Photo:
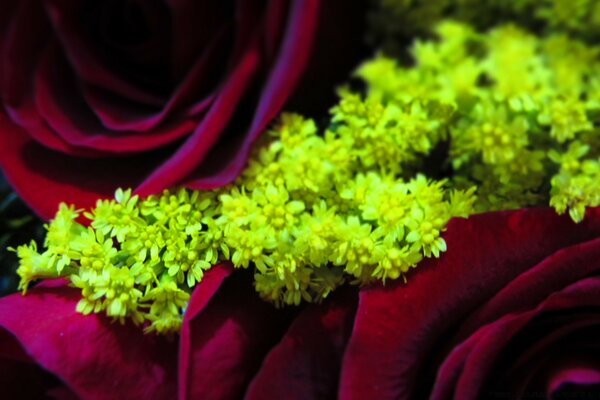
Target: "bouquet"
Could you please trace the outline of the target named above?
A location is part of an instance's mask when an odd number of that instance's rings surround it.
[[[600,127],[600,5],[593,1],[529,0],[479,2],[470,0],[283,1],[279,2],[110,1],[68,2],[33,0],[0,4],[0,40],[4,62],[0,70],[0,165],[8,183],[3,189],[2,290],[0,309],[0,379],[7,398],[150,398],[154,399],[399,398],[595,398],[600,395]]]

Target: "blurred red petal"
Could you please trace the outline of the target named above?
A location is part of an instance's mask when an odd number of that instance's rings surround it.
[[[205,157],[227,125],[237,106],[256,73],[260,62],[260,54],[256,37],[224,85],[214,103],[192,135],[188,137],[181,147],[163,164],[153,171],[151,175],[136,189],[136,193],[143,196],[159,192],[166,187],[170,187],[178,183],[193,171],[201,159]]]
[[[568,386],[574,387],[580,387],[585,394],[586,388],[589,393],[598,393],[598,385],[600,385],[600,367],[598,364],[594,365],[586,364],[572,364],[559,369],[550,377],[548,384],[548,398],[556,398],[561,390]],[[584,394],[582,394],[581,398],[585,398]],[[579,398],[573,395],[572,398]]]
[[[260,370],[252,382],[246,395],[246,399],[323,399],[336,397],[343,354],[352,329],[358,297],[355,290],[348,288],[340,289],[322,304],[308,306],[295,320],[279,344],[273,348],[264,361]]]
[[[237,399],[242,397],[251,379],[259,368],[267,352],[281,337],[288,322],[287,314],[277,310],[270,304],[259,299],[251,284],[251,276],[242,271],[238,271],[225,280],[221,288],[205,307],[194,317],[183,322],[190,325],[182,330],[182,343],[190,343],[189,353],[182,345],[181,353],[179,391],[180,399]]]
[[[35,100],[37,119],[42,118],[42,124],[51,128],[55,136],[76,149],[88,149],[112,153],[140,152],[166,145],[192,132],[198,123],[196,118],[184,118],[167,121],[146,132],[128,131],[113,131],[105,127],[86,103],[79,86],[70,67],[57,46],[50,46],[41,58],[36,75],[36,81]],[[124,107],[122,112],[132,112]],[[119,104],[118,99],[113,99],[115,104]]]
[[[142,86],[133,84],[108,67],[97,46],[83,33],[88,32],[83,25],[84,21],[81,17],[83,13],[84,2],[69,0],[51,0],[44,3],[56,34],[61,43],[67,58],[79,77],[86,83],[112,91],[120,97],[126,98],[138,103],[159,107],[164,103],[165,99],[152,93]]]
[[[180,336],[180,340],[178,366],[179,371],[188,371],[191,358],[191,347],[190,320],[196,317],[198,313],[202,312],[212,298],[220,287],[225,279],[230,275],[233,270],[233,266],[229,263],[225,263],[211,268],[204,276],[202,281],[196,290],[192,294],[185,314]],[[178,382],[180,388],[188,386],[188,373],[179,373]]]
[[[548,296],[557,291],[588,276],[600,271],[600,238],[564,248],[552,254],[536,265],[525,271],[509,283],[465,320],[461,324],[459,331],[456,336],[458,341],[464,338],[476,329],[509,313],[524,311],[536,306]]]
[[[7,179],[16,191],[41,218],[49,219],[54,216],[60,203],[66,199],[81,208],[91,208],[99,198],[113,197],[116,187],[133,187],[142,180],[151,166],[155,164],[157,159],[163,157],[161,153],[146,153],[136,157],[95,159],[67,156],[45,148],[31,140],[23,129],[15,124],[5,115],[0,112],[0,164]]]
[[[176,374],[177,341],[151,335],[145,335],[139,327],[112,323],[102,316],[96,315],[85,316],[76,312],[75,307],[80,298],[80,290],[64,286],[47,287],[42,285],[30,290],[26,296],[15,294],[0,299],[0,327],[13,335],[30,357],[39,365],[55,375],[64,382],[78,395],[87,399],[113,399],[117,393],[120,398],[170,399],[175,397],[177,389]]]
[[[185,185],[194,189],[209,189],[221,186],[233,180],[238,175],[245,164],[252,144],[281,109],[300,79],[310,56],[320,9],[320,0],[300,0],[293,3],[291,7],[287,28],[277,61],[270,73],[266,84],[259,101],[255,115],[241,146],[233,158],[220,172],[205,178],[195,179]]]
[[[341,379],[340,394],[342,398],[411,398],[425,362],[438,341],[447,337],[454,326],[516,277],[559,249],[600,235],[600,213],[597,208],[589,212],[584,223],[577,225],[564,216],[560,217],[551,209],[531,209],[511,212],[488,213],[474,216],[466,220],[458,219],[452,220],[445,235],[448,251],[439,259],[426,260],[408,276],[409,283],[394,282],[385,287],[366,289],[361,292],[354,330],[345,355]],[[477,238],[476,246],[470,238]]]
[[[490,324],[483,327],[473,336],[453,350],[440,369],[431,398],[438,400],[455,398],[466,399],[475,399],[485,395],[481,392],[486,381],[486,377],[491,375],[492,369],[501,352],[505,351],[509,341],[518,333],[535,317],[548,312],[574,308],[600,306],[600,278],[590,278],[578,282],[564,289],[553,294],[533,310],[515,314],[509,314]],[[555,332],[544,332],[544,336],[539,342],[545,342],[543,346],[537,346],[536,353],[538,359],[551,348],[556,348],[559,340],[568,335],[591,326],[600,326],[600,315],[596,317],[570,323]]]

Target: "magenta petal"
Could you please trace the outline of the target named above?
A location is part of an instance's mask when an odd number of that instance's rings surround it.
[[[361,292],[354,330],[345,355],[341,380],[340,394],[342,398],[363,398],[367,396],[383,399],[392,398],[409,398],[413,395],[420,371],[438,341],[448,337],[448,331],[469,313],[482,304],[513,279],[559,249],[588,239],[600,233],[599,209],[591,210],[582,226],[575,224],[566,217],[558,217],[551,209],[532,209],[513,212],[490,213],[474,216],[467,220],[458,219],[452,220],[445,235],[448,251],[438,259],[426,260],[408,277],[409,283],[394,282],[383,288],[375,288]],[[476,246],[472,241],[465,238],[476,238]]]
[[[182,331],[182,341],[190,341],[190,351],[183,354],[186,349],[182,347],[180,358],[188,357],[187,365],[180,365],[180,382],[179,393],[180,399],[237,399],[242,397],[250,380],[258,369],[268,349],[279,340],[284,331],[287,320],[286,314],[275,309],[273,305],[260,300],[251,285],[251,276],[240,270],[228,278],[210,302],[189,322],[189,338],[185,338],[186,330]]]
[[[178,183],[194,170],[209,151],[227,125],[246,89],[257,71],[260,60],[260,54],[257,41],[255,38],[252,44],[236,66],[209,111],[195,131],[169,160],[159,167],[136,189],[136,193],[144,196],[158,192],[166,187],[170,187]]]
[[[238,175],[245,164],[252,144],[281,109],[299,80],[309,58],[313,43],[320,6],[320,0],[298,0],[291,6],[289,19],[283,42],[280,49],[279,57],[269,75],[268,80],[260,98],[256,113],[240,150],[238,150],[232,161],[221,171],[215,175],[205,178],[198,179],[188,182],[186,186],[197,189],[209,189],[223,185],[233,180]]]
[[[551,398],[558,392],[567,385],[589,387],[600,385],[600,369],[598,365],[592,365],[584,364],[578,365],[574,364],[557,370],[550,378],[548,384],[548,397]],[[593,393],[591,388],[589,393]]]
[[[127,102],[110,92],[93,86],[86,85],[81,89],[87,103],[106,128],[118,132],[128,131],[147,132],[155,129],[176,111],[184,107],[193,108],[196,113],[203,112],[211,103],[214,96],[205,90],[211,89],[219,82],[206,82],[215,76],[214,70],[221,66],[219,60],[224,58],[224,52],[227,47],[227,39],[231,30],[229,26],[225,26],[212,40],[184,79],[177,87],[168,102],[163,105],[159,111],[153,112],[142,110],[136,114],[130,111],[136,109],[135,103]],[[177,118],[185,117],[180,114]]]
[[[200,54],[223,27],[229,25],[233,22],[232,7],[230,2],[209,1],[167,0],[165,2],[169,6],[173,20],[171,68],[174,81],[180,81],[188,73],[198,54]]]
[[[12,186],[37,214],[46,219],[53,218],[60,203],[66,200],[80,208],[88,208],[94,205],[99,198],[113,197],[116,187],[135,187],[143,178],[148,171],[162,155],[152,153],[126,158],[87,159],[68,156],[46,149],[29,139],[25,131],[10,121],[4,114],[0,113],[0,166]]]
[[[475,329],[507,314],[527,310],[535,306],[551,294],[600,270],[600,238],[564,248],[546,258],[540,263],[525,271],[509,283],[467,319],[461,323],[461,327],[457,336],[459,340],[469,334]]]
[[[184,320],[184,327],[189,329],[189,322],[199,313],[204,309],[220,287],[223,282],[233,271],[233,265],[229,262],[225,262],[214,266],[208,271],[207,271],[199,285],[196,287],[188,304]]]
[[[36,83],[35,100],[38,112],[48,126],[52,128],[57,135],[68,144],[77,148],[86,148],[113,153],[139,152],[163,146],[191,132],[197,124],[196,118],[188,118],[166,122],[147,132],[116,132],[105,128],[85,102],[79,87],[73,75],[69,74],[70,68],[56,46],[51,46],[41,59],[36,75]]]
[[[164,103],[164,99],[151,93],[143,88],[126,80],[107,67],[105,61],[96,47],[83,33],[88,31],[82,25],[83,21],[80,17],[82,12],[83,2],[68,0],[51,0],[44,3],[57,36],[61,43],[66,56],[78,75],[86,83],[112,91],[120,96],[140,103],[159,107]]]
[[[2,101],[9,106],[18,107],[33,90],[33,81],[32,77],[41,53],[48,46],[48,37],[51,37],[50,25],[43,9],[38,2],[30,1],[21,1],[14,13],[10,22],[6,24],[6,32],[4,36],[1,51],[2,58],[0,62],[2,66]]]
[[[339,290],[323,304],[309,306],[297,317],[281,341],[269,354],[264,361],[261,369],[252,382],[246,395],[246,399],[323,399],[336,397],[342,357],[352,329],[358,296],[355,290],[346,288]]]
[[[121,398],[173,399],[176,395],[176,361],[177,341],[151,335],[144,335],[140,328],[128,324],[123,326],[109,321],[101,315],[84,316],[74,310],[80,298],[79,290],[65,286],[53,287],[39,287],[31,289],[26,296],[16,294],[0,299],[0,327],[14,336],[28,354],[36,363],[62,380],[73,392],[87,399],[114,399],[116,393]]]
[[[191,342],[190,321],[205,308],[222,284],[225,279],[231,274],[233,267],[230,263],[225,263],[213,267],[206,273],[201,282],[195,289],[192,295],[187,308],[181,330],[178,366],[179,371],[188,371],[191,358],[191,350],[192,346]],[[189,374],[185,373],[179,373],[178,382],[180,388],[187,388],[189,385]]]
[[[441,367],[431,399],[449,399],[453,398],[468,399],[480,398],[483,394],[481,391],[487,377],[493,377],[492,368],[502,351],[506,349],[507,343],[535,317],[547,312],[582,307],[591,307],[600,305],[600,298],[594,294],[600,292],[600,278],[590,278],[572,285],[559,292],[555,293],[533,310],[517,314],[510,314],[482,328],[452,352]],[[599,325],[600,317],[595,319],[585,320],[576,323],[572,322],[554,332],[543,332],[547,335],[538,342],[536,358],[540,359],[541,355],[547,352],[560,338],[589,326]],[[540,344],[546,340],[545,346]]]

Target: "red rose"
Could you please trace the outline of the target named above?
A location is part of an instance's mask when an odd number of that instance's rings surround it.
[[[107,0],[5,0],[0,3],[0,90],[3,106],[0,116],[0,164],[18,193],[43,217],[52,217],[60,201],[67,201],[86,208],[100,197],[110,196],[117,187],[135,187],[140,194],[148,194],[182,183],[191,188],[212,188],[230,182],[242,169],[251,144],[290,98],[300,79],[305,77],[299,91],[312,111],[333,95],[333,85],[345,80],[346,74],[356,61],[361,47],[363,1],[352,2],[309,0],[287,1],[270,0],[232,1],[160,0],[134,1]]]
[[[144,335],[139,328],[111,323],[102,315],[83,316],[74,311],[80,293],[58,281],[45,283],[24,296],[17,294],[0,299],[0,385],[17,397],[49,393],[64,396],[76,394],[84,398],[174,398],[178,392],[181,398],[223,399],[232,398],[264,399],[279,398],[375,398],[379,399],[416,398],[536,398],[595,389],[591,385],[600,383],[600,334],[600,209],[591,210],[579,226],[547,209],[492,213],[452,221],[445,236],[449,250],[438,259],[426,261],[409,275],[407,284],[398,281],[358,291],[354,288],[339,289],[323,304],[279,311],[258,299],[245,272],[230,273],[228,266],[214,267],[193,294],[179,339]]]

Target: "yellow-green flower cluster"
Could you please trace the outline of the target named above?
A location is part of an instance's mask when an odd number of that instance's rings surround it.
[[[369,37],[370,41],[382,46],[388,54],[403,54],[407,40],[416,36],[427,37],[431,35],[432,27],[442,20],[449,18],[466,22],[483,30],[495,25],[510,22],[517,23],[523,26],[535,27],[538,32],[565,32],[583,39],[594,40],[600,39],[600,3],[596,0],[429,0],[373,0],[369,15],[370,27]]]
[[[130,318],[137,323],[146,323],[148,331],[167,332],[177,330],[190,292],[206,270],[221,260],[231,260],[237,268],[255,267],[256,288],[262,297],[278,304],[299,304],[301,300],[319,301],[347,279],[360,284],[377,279],[399,278],[424,257],[437,256],[447,248],[440,235],[451,217],[469,215],[474,200],[473,191],[445,190],[445,181],[432,181],[419,174],[405,181],[400,174],[422,154],[427,153],[444,134],[440,129],[449,114],[438,103],[414,102],[405,106],[387,105],[345,92],[339,105],[334,108],[331,129],[320,135],[313,121],[291,114],[284,114],[271,134],[272,140],[256,152],[243,176],[231,187],[209,192],[178,190],[141,200],[129,191],[118,190],[114,200],[100,200],[92,211],[84,214],[91,222],[88,229],[77,223],[79,212],[64,205],[50,224],[44,252],[38,253],[35,244],[18,247],[23,290],[34,279],[67,276],[84,295],[77,308],[84,313],[101,312],[118,319]]]
[[[437,26],[438,40],[416,41],[411,50],[415,65],[408,68],[382,55],[362,66],[358,73],[368,84],[370,99],[380,99],[385,103],[402,105],[437,102],[454,111],[442,128],[447,132],[449,151],[448,163],[452,166],[452,183],[458,187],[477,185],[478,191],[477,210],[482,211],[535,205],[548,201],[548,186],[552,187],[550,203],[561,213],[568,209],[573,219],[580,222],[586,206],[598,206],[598,154],[588,150],[598,148],[598,123],[600,68],[599,55],[600,47],[592,47],[561,33],[540,38],[514,25],[503,25],[483,34],[463,23],[446,21]]]
[[[203,192],[182,189],[141,200],[129,191],[117,190],[114,200],[99,200],[95,208],[83,215],[92,222],[87,228],[77,223],[79,212],[64,205],[49,225],[45,251],[38,253],[35,243],[18,248],[23,290],[34,279],[64,276],[83,292],[77,309],[84,314],[103,312],[122,321],[126,318],[145,325],[147,331],[169,332],[178,330],[191,291],[207,269],[222,260],[230,260],[236,268],[254,267],[256,289],[263,298],[279,305],[321,300],[347,280],[359,284],[400,277],[425,257],[438,256],[447,249],[441,234],[451,217],[470,215],[474,201],[473,190],[446,190],[446,181],[433,181],[419,174],[403,179],[421,155],[426,154],[444,134],[441,130],[449,114],[438,103],[382,104],[345,92],[339,105],[334,109],[331,128],[321,135],[313,121],[293,114],[284,114],[270,134],[271,140],[256,151],[243,175],[231,186],[219,190]]]
[[[129,191],[118,189],[114,200],[99,200],[95,208],[84,216],[92,222],[88,228],[77,222],[81,212],[63,204],[56,216],[48,225],[44,252],[38,253],[36,243],[19,247],[16,251],[21,260],[18,272],[21,277],[21,288],[25,291],[31,281],[42,278],[67,277],[74,286],[81,289],[83,297],[76,309],[85,314],[102,312],[122,322],[127,318],[139,324],[146,323],[146,331],[164,333],[178,330],[193,286],[201,280],[204,272],[217,262],[216,245],[223,254],[228,254],[226,246],[203,232],[216,211],[213,193],[185,191],[167,192],[141,201]]]
[[[410,67],[382,55],[363,65],[357,73],[368,83],[366,95],[343,88],[327,129],[319,130],[314,121],[295,114],[283,114],[276,125],[262,138],[242,176],[230,186],[212,191],[173,190],[141,200],[129,191],[117,190],[114,200],[99,200],[95,208],[83,214],[64,204],[49,226],[45,247],[40,253],[35,243],[19,247],[21,286],[24,290],[33,280],[65,276],[83,293],[77,310],[84,313],[103,313],[121,321],[129,319],[161,334],[178,330],[193,287],[201,281],[206,270],[221,261],[230,260],[236,268],[254,268],[256,290],[265,299],[279,305],[321,300],[346,281],[357,284],[402,277],[425,257],[437,257],[447,249],[441,234],[452,217],[466,217],[474,212],[550,203],[561,213],[568,210],[575,222],[583,219],[586,207],[600,205],[600,136],[597,131],[600,85],[599,50],[562,34],[539,38],[513,25],[500,26],[484,34],[463,23],[447,21],[437,25],[437,40],[417,40],[411,49],[414,60]],[[76,221],[85,217],[91,222],[87,228]]]

